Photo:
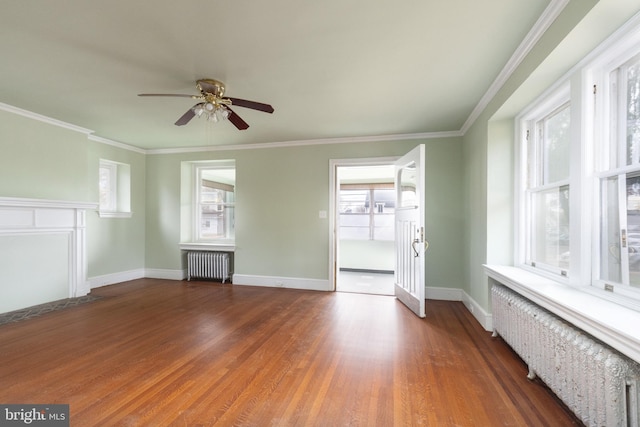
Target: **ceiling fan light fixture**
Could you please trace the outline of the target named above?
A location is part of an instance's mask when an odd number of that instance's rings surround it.
[[[137,94],[140,96],[154,96],[185,97],[198,100],[199,102],[184,113],[174,124],[177,126],[183,126],[189,123],[195,117],[204,117],[207,121],[218,122],[224,120],[228,120],[239,130],[245,130],[250,126],[241,117],[229,108],[232,105],[273,114],[274,110],[271,105],[239,98],[224,98],[225,87],[223,83],[214,79],[201,79],[197,81],[196,86],[201,95],[173,94]]]
[[[197,105],[197,106],[193,108],[194,113],[199,117],[201,117],[204,112],[204,107],[203,109],[202,105]]]

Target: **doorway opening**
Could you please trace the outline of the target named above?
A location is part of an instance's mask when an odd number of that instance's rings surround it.
[[[395,206],[394,171],[393,159],[352,161],[350,163],[336,163],[334,170],[334,237],[335,291],[345,292],[387,295],[394,295],[395,254],[394,237]]]

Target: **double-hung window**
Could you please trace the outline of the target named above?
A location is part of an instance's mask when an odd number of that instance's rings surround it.
[[[612,68],[605,69],[602,75],[602,95],[597,98],[601,104],[597,111],[602,111],[601,123],[597,149],[596,175],[598,180],[599,225],[599,262],[594,269],[596,281],[605,288],[640,288],[640,53],[632,56],[619,58],[623,61]]]
[[[522,122],[523,132],[522,184],[523,188],[524,228],[524,262],[533,267],[563,276],[568,276],[570,256],[570,150],[571,140],[570,129],[571,107],[565,95],[555,98],[536,109]]]
[[[207,164],[200,164],[195,168],[196,178],[195,216],[194,226],[195,242],[216,242],[225,241],[232,242],[235,238],[235,164],[230,162],[213,163]]]
[[[617,35],[576,68],[567,82],[559,82],[560,89],[549,92],[520,115],[517,123],[520,140],[518,153],[517,230],[517,264],[540,274],[636,308],[640,299],[640,24],[634,29]]]

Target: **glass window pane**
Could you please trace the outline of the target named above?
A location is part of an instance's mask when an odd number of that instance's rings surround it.
[[[603,179],[601,186],[600,235],[600,279],[622,283],[621,268],[620,228],[618,177]]]
[[[401,207],[413,207],[417,205],[417,175],[416,164],[412,163],[407,166],[399,170],[399,174],[400,191],[399,198]]]
[[[533,193],[533,202],[532,243],[532,260],[562,269],[568,269],[569,265],[569,186],[564,186],[559,188]]]
[[[391,241],[395,239],[394,230],[394,214],[377,214],[374,218],[374,240],[384,240]]]
[[[202,175],[207,177],[201,179],[199,198],[200,222],[200,227],[198,233],[198,238],[202,240],[230,239],[234,239],[235,235],[234,212],[234,186],[228,183],[221,183],[213,180],[216,174],[227,173],[227,170],[217,169],[206,169],[202,171]]]
[[[364,214],[341,214],[339,218],[340,226],[340,239],[367,240],[370,238],[370,215],[366,213]]]
[[[640,286],[640,176],[633,176],[626,179],[626,189],[627,199],[626,203],[627,237],[627,247],[629,271],[629,284],[633,286]]]
[[[395,200],[395,191],[392,187],[388,189],[377,189],[373,190],[374,198],[375,213],[393,213],[394,211],[396,201]]]
[[[626,133],[627,155],[627,165],[640,164],[640,61],[637,60],[626,68],[626,86],[627,90],[626,97]]]
[[[99,167],[99,203],[100,209],[105,210],[112,210],[112,196],[111,192],[112,186],[111,180],[112,176],[110,168],[104,167]]]
[[[544,170],[543,183],[546,184],[560,181],[569,178],[570,152],[570,108],[567,106],[549,117],[543,122],[544,130],[543,129]]]
[[[340,190],[339,213],[362,213],[367,212],[366,203],[367,205],[367,199],[369,192],[368,190]]]
[[[341,227],[362,227],[369,228],[369,214],[341,214],[339,220]]]
[[[360,184],[361,189],[341,189],[339,204],[339,231],[341,239],[372,240],[394,240],[394,216],[396,191],[391,185],[387,188],[377,188],[381,184]]]

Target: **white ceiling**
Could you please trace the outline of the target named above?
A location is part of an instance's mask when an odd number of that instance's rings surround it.
[[[209,145],[225,145],[460,131],[482,98],[551,1],[547,0],[402,0],[395,2],[376,0],[271,1],[161,0],[58,0],[33,0],[3,2],[0,15],[0,102],[92,130],[96,136],[146,149],[179,148]],[[188,98],[140,98],[137,93],[196,93],[195,81],[200,78],[216,78],[226,83],[228,96],[269,103],[276,109],[272,115],[238,107],[234,109],[251,127],[240,132],[230,123],[209,124],[200,118],[180,128],[173,124],[195,101]]]

